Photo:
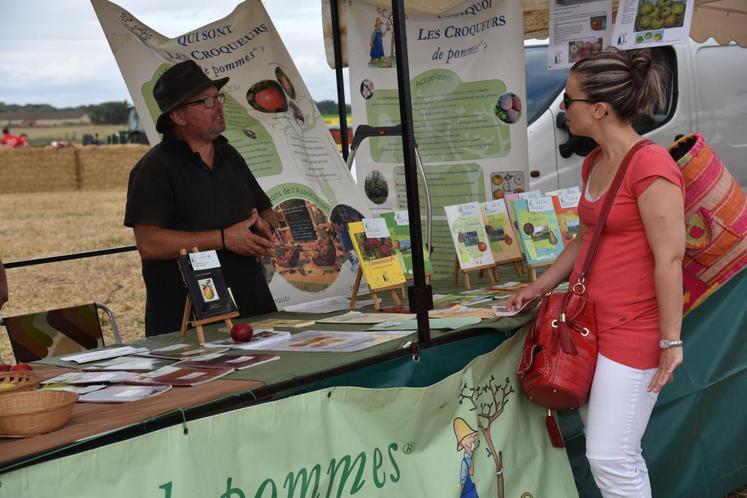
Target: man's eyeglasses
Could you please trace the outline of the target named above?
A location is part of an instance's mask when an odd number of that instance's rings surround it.
[[[595,103],[593,100],[589,99],[574,99],[569,97],[567,93],[563,92],[563,104],[566,109],[569,107],[572,102],[580,102]]]
[[[201,99],[193,101],[187,102],[184,104],[185,106],[190,105],[198,105],[202,104],[205,108],[209,109],[214,107],[218,103],[223,104],[225,101],[225,94],[220,93],[215,96],[211,96]]]

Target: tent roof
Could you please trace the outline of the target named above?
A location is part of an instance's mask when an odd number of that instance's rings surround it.
[[[723,45],[734,42],[747,49],[747,29],[743,29],[747,21],[747,0],[696,0],[691,29],[691,37],[695,40],[701,42],[711,37]],[[523,4],[525,39],[536,38],[548,38],[549,10],[549,0],[522,0]],[[440,14],[463,4],[464,0],[405,0],[406,10],[435,14]],[[322,0],[322,7],[325,43],[328,63],[334,68],[329,0]],[[347,29],[345,23],[346,1],[339,1],[343,52],[343,66],[347,66],[345,40]],[[355,0],[363,1],[377,6],[391,8],[391,0]],[[613,0],[613,18],[616,13],[619,0]]]

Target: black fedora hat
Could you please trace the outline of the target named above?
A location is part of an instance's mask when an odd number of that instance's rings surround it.
[[[192,97],[213,85],[218,89],[222,88],[228,81],[228,77],[221,78],[216,80],[211,80],[193,60],[187,60],[173,66],[163,73],[156,83],[153,91],[153,95],[161,111],[160,115],[156,123],[157,132],[163,133],[167,130],[170,112],[185,103]]]

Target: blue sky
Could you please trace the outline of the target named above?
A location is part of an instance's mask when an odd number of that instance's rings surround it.
[[[14,104],[45,103],[62,107],[130,99],[122,77],[90,2],[86,0],[0,0],[0,101]],[[336,100],[335,74],[326,63],[322,33],[320,0],[262,0],[315,100]],[[240,2],[235,0],[113,0],[147,25],[166,36],[173,37],[221,18],[231,12]]]

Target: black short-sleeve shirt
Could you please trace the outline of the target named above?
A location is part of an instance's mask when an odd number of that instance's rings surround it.
[[[198,231],[224,229],[250,216],[252,208],[262,211],[273,206],[239,153],[221,136],[214,141],[215,155],[212,171],[185,142],[167,134],[160,143],[152,148],[132,169],[129,180],[124,224],[129,227],[146,224],[182,231]],[[180,325],[186,291],[175,260],[151,260],[143,259],[142,271],[147,291],[145,325],[147,336],[176,331]],[[227,284],[231,289],[242,317],[276,311],[275,304],[263,275],[262,267],[254,257],[246,257],[227,251],[217,251]]]

